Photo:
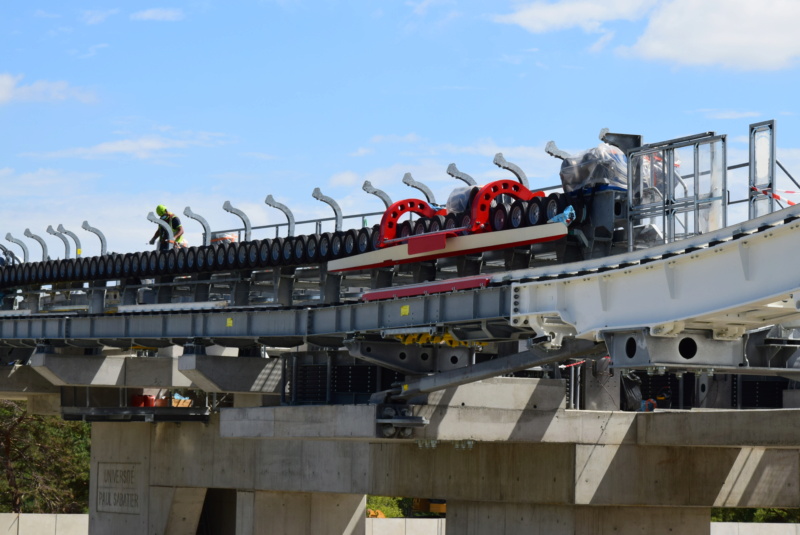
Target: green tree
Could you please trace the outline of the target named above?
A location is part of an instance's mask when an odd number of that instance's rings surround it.
[[[400,518],[404,516],[401,504],[401,498],[367,495],[367,509],[375,510],[379,510],[388,518]]]
[[[751,508],[712,508],[712,513],[711,518],[712,522],[744,522],[767,523],[800,523],[800,509]]]
[[[0,487],[0,511],[20,513],[80,513],[88,511],[90,450],[90,426],[82,422],[67,422],[55,417],[46,417],[27,414],[24,402],[0,400]]]

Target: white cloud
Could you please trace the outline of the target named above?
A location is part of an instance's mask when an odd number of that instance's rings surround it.
[[[58,37],[62,35],[67,35],[73,33],[74,29],[71,27],[65,26],[62,26],[52,29],[47,32],[47,35],[51,37]]]
[[[615,34],[612,30],[604,33],[598,40],[589,47],[589,51],[595,53],[601,52],[606,46],[613,38]]]
[[[243,156],[254,158],[262,160],[275,160],[276,156],[267,153],[259,152],[248,152],[246,153],[242,153],[242,157]]]
[[[6,168],[0,169],[0,184],[6,194],[16,199],[37,198],[59,198],[87,188],[87,184],[96,179],[98,175],[87,173],[70,172],[51,168],[40,168],[33,171],[19,172],[12,168]]]
[[[588,32],[596,32],[601,30],[604,22],[619,20],[635,20],[642,17],[647,11],[656,4],[657,0],[564,0],[556,2],[550,2],[538,1],[521,6],[516,12],[505,15],[499,15],[492,17],[495,22],[518,25],[533,33],[542,33],[578,27]]]
[[[141,11],[131,14],[130,18],[133,20],[142,21],[179,21],[184,19],[185,15],[181,9],[154,8]]]
[[[77,51],[70,52],[78,58],[83,59],[87,59],[93,57],[97,55],[98,51],[108,47],[109,45],[105,43],[90,46],[86,52],[81,53]]]
[[[647,25],[633,46],[618,47],[615,52],[628,56],[692,66],[717,66],[739,70],[777,70],[793,66],[800,55],[800,41],[796,37],[796,22],[800,17],[800,3],[795,0],[764,0],[760,3],[749,0],[605,0],[570,0],[550,1],[539,0],[522,4],[514,13],[493,16],[494,22],[518,25],[533,33],[541,33],[579,28],[588,33],[603,32],[603,36],[590,47],[590,51],[596,52],[603,49],[615,35],[607,26],[617,21],[634,21],[647,16]]]
[[[20,85],[20,81],[24,79],[22,75],[13,75],[3,72],[0,76],[0,105],[6,104],[13,101],[44,102],[49,102],[69,100],[77,100],[85,103],[89,103],[95,100],[94,94],[87,90],[71,86],[66,81],[37,81],[29,85]]]
[[[407,1],[406,4],[411,7],[414,14],[420,16],[425,16],[427,13],[429,8],[437,4],[452,4],[454,0],[422,0],[418,1]]]
[[[523,63],[524,57],[520,55],[515,55],[503,54],[500,58],[501,62],[510,64],[515,65],[519,65]]]
[[[670,0],[664,2],[654,11],[644,32],[633,46],[620,51],[646,59],[662,60],[681,65],[693,65],[697,66],[716,65],[739,70],[774,70],[790,67],[800,55],[800,41],[797,37],[797,21],[800,17],[800,3],[793,0],[766,0],[759,2],[748,0]]]
[[[85,24],[90,25],[98,24],[103,22],[109,17],[119,12],[119,9],[114,9],[110,10],[88,10],[84,11],[82,15],[82,19]]]
[[[697,112],[704,114],[706,118],[715,119],[737,119],[759,117],[762,115],[760,112],[752,111],[725,110],[719,109],[701,109]]]
[[[359,157],[364,156],[370,154],[374,152],[373,149],[368,148],[364,147],[360,147],[356,150],[348,155],[354,157]]]
[[[70,158],[93,159],[118,156],[128,156],[138,159],[148,159],[168,157],[170,149],[181,149],[198,146],[210,147],[224,143],[220,134],[199,133],[197,134],[186,134],[179,138],[168,138],[157,136],[145,136],[135,139],[126,139],[101,143],[90,147],[78,147],[43,153],[26,153],[21,156],[47,158]]]
[[[38,18],[50,18],[48,19],[60,18],[60,15],[55,13],[48,12],[41,9],[37,9],[34,13],[34,16]]]

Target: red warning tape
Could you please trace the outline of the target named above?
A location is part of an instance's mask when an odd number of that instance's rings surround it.
[[[779,201],[783,201],[792,206],[796,205],[796,203],[787,199],[785,199],[776,194],[771,192],[768,190],[760,190],[755,187],[751,187],[751,190],[759,192],[767,196]]]

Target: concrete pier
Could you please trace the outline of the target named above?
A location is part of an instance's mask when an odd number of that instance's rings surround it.
[[[410,439],[378,439],[375,430],[375,405],[224,408],[207,423],[94,423],[93,434],[90,533],[132,534],[196,533],[199,525],[214,526],[213,532],[232,535],[277,534],[364,534],[365,494],[447,499],[447,534],[532,533],[564,534],[587,533],[709,534],[710,507],[800,507],[800,432],[788,423],[800,417],[798,410],[770,411],[787,425],[775,425],[759,411],[695,411],[644,413],[564,410],[564,391],[555,380],[496,379],[452,389],[430,397],[428,405],[414,405],[414,412],[431,420]]]

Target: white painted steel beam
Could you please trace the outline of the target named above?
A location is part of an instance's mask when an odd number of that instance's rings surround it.
[[[552,335],[557,345],[563,336],[600,340],[603,332],[648,328],[653,336],[670,336],[688,329],[712,331],[714,339],[727,340],[739,338],[749,330],[800,319],[800,278],[795,270],[800,261],[800,208],[795,207],[694,239],[638,252],[639,260],[632,253],[571,266],[573,272],[557,275],[551,270],[545,273],[526,273],[538,280],[512,284],[511,326],[530,328],[539,335]],[[514,271],[511,278],[517,279],[527,274]]]

